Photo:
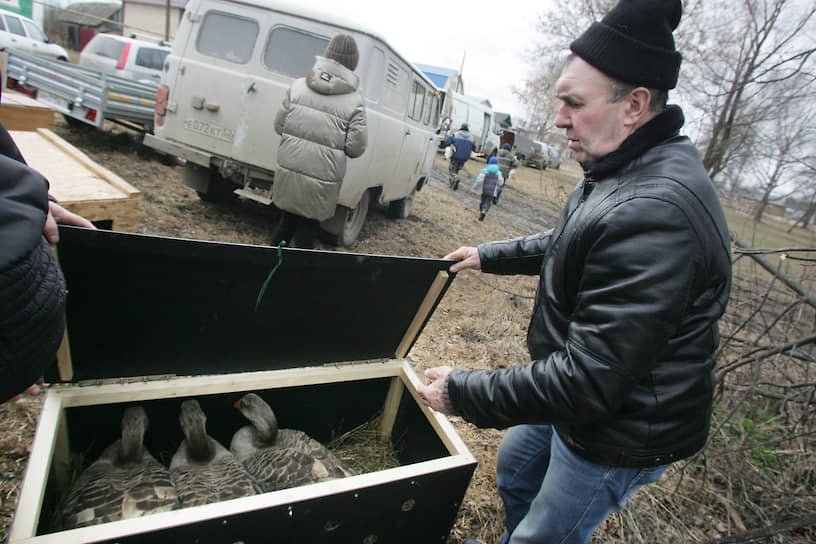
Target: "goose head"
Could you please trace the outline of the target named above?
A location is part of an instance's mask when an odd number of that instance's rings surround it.
[[[205,462],[211,460],[215,454],[215,446],[206,433],[206,417],[199,404],[196,400],[186,400],[181,405],[179,420],[180,426],[183,432],[187,444],[190,457],[195,460]]]
[[[118,464],[137,463],[142,462],[144,453],[143,440],[145,432],[148,426],[148,419],[145,410],[140,406],[129,407],[124,411],[121,423],[121,438],[119,450],[117,457]]]
[[[252,424],[254,428],[256,439],[265,444],[273,444],[277,438],[278,430],[278,423],[275,414],[271,408],[259,395],[252,393],[247,393],[237,401],[234,405]]]

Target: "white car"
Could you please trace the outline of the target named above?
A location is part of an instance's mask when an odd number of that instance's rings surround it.
[[[0,11],[0,51],[9,48],[19,50],[30,54],[34,54],[59,60],[68,61],[69,57],[65,49],[49,40],[42,30],[29,18],[10,12]]]
[[[163,42],[151,42],[110,34],[97,34],[87,43],[80,53],[78,65],[90,69],[137,81],[159,83],[165,59],[172,49]]]

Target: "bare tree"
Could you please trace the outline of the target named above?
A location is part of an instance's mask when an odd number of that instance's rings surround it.
[[[759,124],[757,128],[755,151],[748,161],[748,171],[752,174],[761,192],[761,197],[754,211],[754,221],[761,221],[764,211],[770,203],[788,196],[778,194],[782,188],[789,194],[793,193],[799,183],[799,175],[803,161],[811,153],[814,146],[813,142],[816,130],[812,122],[813,107],[792,100],[783,102],[777,118]]]
[[[541,38],[529,52],[528,59],[533,68],[533,75],[519,87],[514,89],[514,94],[526,107],[531,124],[537,128],[539,138],[543,139],[552,130],[559,103],[555,96],[555,83],[559,75],[569,49],[569,44],[594,21],[599,19],[616,4],[618,0],[584,0],[577,2],[566,0],[555,0],[550,3],[550,7],[539,14],[536,27]]]
[[[814,34],[816,30],[816,6],[795,0],[743,0],[739,2],[715,0],[696,4],[689,11],[679,36],[684,54],[684,67],[691,84],[685,86],[685,93],[700,119],[700,136],[696,144],[703,150],[703,162],[711,178],[715,179],[730,169],[741,169],[742,163],[755,155],[757,146],[761,145],[756,132],[757,126],[785,115],[799,115],[796,105],[813,99],[813,89],[796,85],[796,93],[789,92],[788,81],[805,78],[812,84],[816,70]]]
[[[786,232],[790,233],[799,225],[806,229],[813,219],[816,214],[816,155],[810,155],[801,160],[797,174],[800,181],[796,184],[797,188],[802,194],[802,200],[808,203],[804,211],[800,216],[790,227]]]

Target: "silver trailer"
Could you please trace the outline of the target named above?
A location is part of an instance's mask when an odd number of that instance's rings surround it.
[[[17,50],[7,49],[7,59],[6,74],[7,86],[25,92],[64,116],[70,124],[83,123],[99,128],[105,120],[122,123],[149,133],[153,129],[155,98],[158,84],[146,82],[138,82],[89,69],[65,62],[28,54]]]

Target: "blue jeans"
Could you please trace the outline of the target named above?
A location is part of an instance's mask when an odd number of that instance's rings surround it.
[[[569,450],[550,425],[519,425],[508,430],[499,447],[497,458],[497,485],[504,504],[507,531],[500,544],[587,544],[595,530],[610,513],[622,510],[630,496],[643,485],[657,481],[669,465],[643,469],[603,466],[585,460]]]

